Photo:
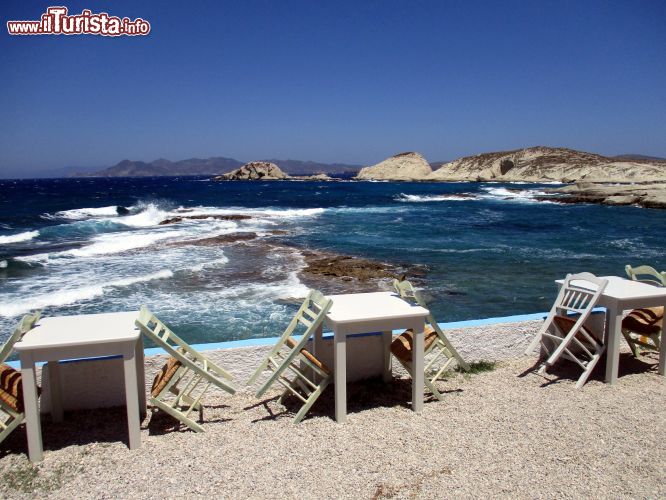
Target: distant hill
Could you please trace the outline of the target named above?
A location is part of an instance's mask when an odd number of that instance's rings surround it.
[[[245,163],[235,159],[222,157],[214,157],[206,159],[193,158],[174,162],[164,159],[159,159],[148,163],[140,161],[124,160],[113,166],[93,172],[78,172],[73,176],[82,177],[134,177],[167,176],[216,175],[226,173],[240,167]],[[309,161],[289,160],[280,160],[270,159],[265,161],[277,164],[285,172],[292,175],[306,175],[320,173],[329,173],[338,174],[348,172],[357,172],[361,166],[336,163],[329,164]]]
[[[658,161],[662,161],[666,162],[666,158],[650,156],[638,154],[621,154],[623,155],[618,155],[611,157],[618,160],[639,161],[647,161],[651,162]]]
[[[219,157],[205,159],[193,158],[174,162],[164,159],[155,160],[149,163],[140,161],[124,160],[111,167],[90,173],[82,173],[76,175],[78,176],[95,177],[133,177],[166,176],[209,175],[213,175],[240,167],[243,163],[235,159]]]

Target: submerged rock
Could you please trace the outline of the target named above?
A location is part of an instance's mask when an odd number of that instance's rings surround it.
[[[186,240],[169,243],[167,246],[215,246],[225,244],[229,244],[253,240],[259,236],[253,232],[243,232],[241,233],[235,233],[216,236],[212,237],[193,240]]]
[[[182,222],[184,220],[205,220],[210,219],[221,220],[234,221],[252,219],[252,216],[240,214],[232,214],[230,215],[205,215],[183,216],[177,216],[172,218],[166,219],[158,223],[158,225],[166,225],[178,223]]]

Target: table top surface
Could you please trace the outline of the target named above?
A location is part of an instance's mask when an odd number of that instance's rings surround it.
[[[138,317],[138,311],[50,317],[43,318],[38,321],[34,328],[25,334],[20,342],[16,343],[14,347],[18,351],[34,349],[54,348],[108,343],[136,341],[140,335],[140,331],[135,325],[135,321]]]
[[[326,296],[334,301],[326,317],[330,323],[336,324],[382,320],[400,319],[425,317],[429,314],[428,310],[417,305],[413,305],[400,298],[397,294],[389,292],[366,293],[337,295]]]
[[[601,278],[608,280],[608,284],[604,290],[602,296],[620,300],[627,299],[651,298],[662,297],[666,298],[666,287],[661,287],[616,276],[602,276]],[[586,288],[584,281],[574,280],[572,284]],[[564,279],[556,280],[557,284],[563,284]]]

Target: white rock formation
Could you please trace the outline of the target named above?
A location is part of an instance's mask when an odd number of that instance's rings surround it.
[[[534,182],[555,181],[568,183],[577,181],[596,182],[628,182],[661,181],[666,180],[666,162],[638,160],[633,161],[621,160],[590,153],[563,148],[542,147],[540,146],[511,151],[488,153],[461,158],[443,165],[422,180],[441,181],[530,181]]]
[[[375,165],[361,169],[355,178],[359,180],[399,180],[403,181],[416,180],[423,180],[433,172],[429,164],[423,156],[415,152],[404,152],[391,157]]]

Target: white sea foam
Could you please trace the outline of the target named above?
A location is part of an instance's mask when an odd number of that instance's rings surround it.
[[[39,231],[27,231],[29,232],[24,232],[12,235],[6,236],[0,236],[0,244],[8,244],[21,242],[28,241],[40,235]]]
[[[225,256],[220,257],[220,258],[202,263],[187,269],[194,272],[199,272],[204,270],[205,268],[214,267],[218,266],[223,265],[229,262],[229,259]]]
[[[150,246],[162,240],[174,238],[184,235],[183,231],[167,231],[169,232],[145,233],[128,234],[126,233],[112,233],[100,235],[93,238],[93,243],[84,247],[55,254],[51,254],[51,256],[62,255],[62,256],[89,257],[122,252]]]
[[[8,261],[6,260],[0,260],[0,269],[3,269],[8,267]]]
[[[463,196],[459,194],[437,195],[414,195],[402,193],[393,198],[397,201],[404,202],[428,202],[451,201],[467,201],[479,198],[467,195]]]
[[[535,198],[537,196],[546,196],[550,194],[540,190],[533,189],[521,190],[512,190],[501,187],[498,188],[494,187],[483,187],[482,189],[486,194],[481,195],[482,198],[503,200],[516,202],[529,203],[536,203],[540,201]]]
[[[44,217],[51,218],[59,218],[73,220],[82,220],[94,217],[102,217],[117,216],[117,205],[102,207],[94,208],[83,208],[66,210],[57,212],[50,217],[47,213]]]
[[[134,284],[146,282],[158,279],[163,279],[173,277],[173,272],[169,270],[165,270],[146,275],[130,277],[116,280],[108,283],[68,289],[64,288],[54,292],[40,295],[36,295],[24,300],[17,300],[0,304],[0,316],[9,317],[13,317],[37,309],[41,309],[47,307],[56,307],[70,305],[75,303],[89,300],[102,295],[111,288],[126,287]]]
[[[232,207],[226,208],[201,206],[189,208],[182,207],[168,214],[170,216],[208,216],[213,217],[217,215],[226,215],[241,214],[256,217],[285,218],[289,219],[294,218],[305,218],[318,216],[327,210],[323,208],[283,209],[255,209],[243,207]]]
[[[121,216],[114,220],[114,221],[130,227],[149,227],[158,225],[162,221],[169,218],[169,212],[162,210],[156,205],[151,203],[152,204],[145,205],[141,211],[133,215]]]

